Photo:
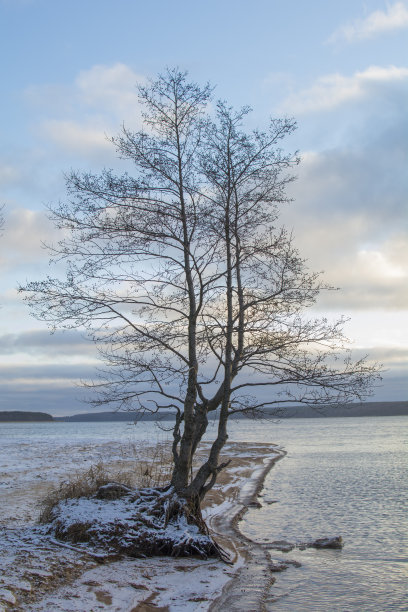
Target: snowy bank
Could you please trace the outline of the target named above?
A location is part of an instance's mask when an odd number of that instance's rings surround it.
[[[22,521],[24,501],[21,489],[17,498],[10,495],[10,503],[18,502],[18,525],[4,518],[12,516],[12,507],[4,511],[0,539],[0,610],[51,610],[60,611],[108,610],[121,612],[152,609],[185,611],[208,610],[214,600],[222,595],[222,590],[232,592],[226,586],[234,577],[239,579],[248,563],[248,543],[241,538],[235,524],[248,505],[254,502],[265,475],[275,460],[282,455],[273,445],[228,443],[224,455],[234,457],[214,489],[207,496],[204,512],[206,520],[217,541],[231,554],[232,565],[227,565],[218,560],[182,559],[159,557],[148,559],[122,559],[100,563],[84,550],[59,544],[52,539],[42,536],[33,522]],[[32,490],[26,480],[26,501],[29,516],[32,516],[34,485]],[[7,508],[7,496],[0,491],[0,499],[3,508]]]

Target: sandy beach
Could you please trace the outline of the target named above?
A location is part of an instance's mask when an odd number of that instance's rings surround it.
[[[154,610],[185,611],[226,609],[230,610],[261,609],[263,593],[273,579],[264,550],[240,534],[238,526],[239,520],[247,508],[257,504],[257,497],[266,474],[283,453],[271,444],[238,443],[228,442],[224,455],[233,459],[205,500],[204,516],[216,540],[230,554],[231,564],[226,564],[219,560],[190,558],[106,559],[102,564],[83,550],[40,536],[36,530],[39,503],[51,481],[58,481],[64,474],[62,456],[49,458],[47,474],[27,469],[12,488],[0,488],[0,501],[2,510],[0,538],[0,610],[35,611],[93,612],[99,610],[130,612]],[[111,447],[111,462],[114,467],[132,466],[129,456],[118,459],[117,447]],[[67,454],[65,468],[69,469],[72,458],[82,454],[80,448],[75,453]],[[93,452],[91,448],[83,448],[82,455]],[[107,448],[103,448],[106,461]],[[1,478],[8,476],[3,472]]]

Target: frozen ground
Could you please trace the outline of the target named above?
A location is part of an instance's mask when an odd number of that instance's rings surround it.
[[[135,447],[121,442],[91,441],[55,444],[52,438],[35,443],[20,438],[0,453],[0,610],[87,612],[102,610],[129,612],[156,610],[183,611],[208,610],[212,602],[221,592],[224,586],[246,564],[245,549],[235,538],[231,525],[238,514],[254,497],[265,470],[277,455],[277,450],[270,444],[227,444],[225,455],[233,456],[233,460],[216,487],[208,497],[205,511],[206,519],[220,544],[230,552],[233,565],[227,565],[218,560],[181,559],[167,558],[106,560],[103,564],[78,547],[68,547],[40,534],[36,526],[40,501],[50,484],[58,482],[70,473],[86,468],[102,459],[116,470],[126,471],[135,464]],[[137,458],[151,454],[146,444],[144,448],[138,443]]]

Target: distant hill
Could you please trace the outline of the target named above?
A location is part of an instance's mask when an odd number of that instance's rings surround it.
[[[54,421],[75,422],[123,422],[146,421],[168,420],[173,418],[170,413],[165,414],[161,414],[159,418],[156,414],[152,414],[148,413],[143,415],[135,411],[125,411],[121,412],[109,412],[85,413],[62,417],[54,417]]]
[[[39,412],[21,411],[0,411],[0,422],[48,422],[54,420],[52,416],[46,413]]]
[[[265,411],[265,418],[320,418],[343,417],[365,417],[388,416],[401,416],[408,415],[408,401],[404,402],[370,402],[359,404],[352,404],[336,407],[337,408],[320,406],[318,409],[306,406],[295,406],[282,408],[282,412],[276,413],[276,410],[270,409]],[[78,414],[65,417],[54,417],[54,421],[85,422],[100,422],[105,421],[118,422],[122,422],[168,420],[172,420],[173,416],[169,413],[162,413],[159,418],[156,414],[146,414],[142,415],[133,411],[127,412],[103,412]],[[242,415],[235,415],[234,418],[247,418]]]
[[[400,402],[370,402],[349,404],[336,407],[330,407],[320,406],[317,408],[306,406],[300,406],[286,407],[282,408],[282,414],[278,414],[278,418],[322,418],[345,417],[367,417],[390,416],[401,416],[408,415],[408,401],[402,401]],[[274,418],[274,411],[270,409],[268,417]]]

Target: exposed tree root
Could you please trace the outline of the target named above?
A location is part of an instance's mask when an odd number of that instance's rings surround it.
[[[199,504],[187,501],[176,494],[173,488],[159,489],[149,488],[136,490],[113,483],[103,487],[91,498],[70,499],[59,502],[51,512],[46,530],[60,540],[81,543],[104,550],[109,553],[124,554],[133,557],[147,557],[159,555],[167,555],[176,557],[187,556],[197,556],[204,558],[215,556],[227,561],[229,557],[210,535],[206,524],[202,517]]]

